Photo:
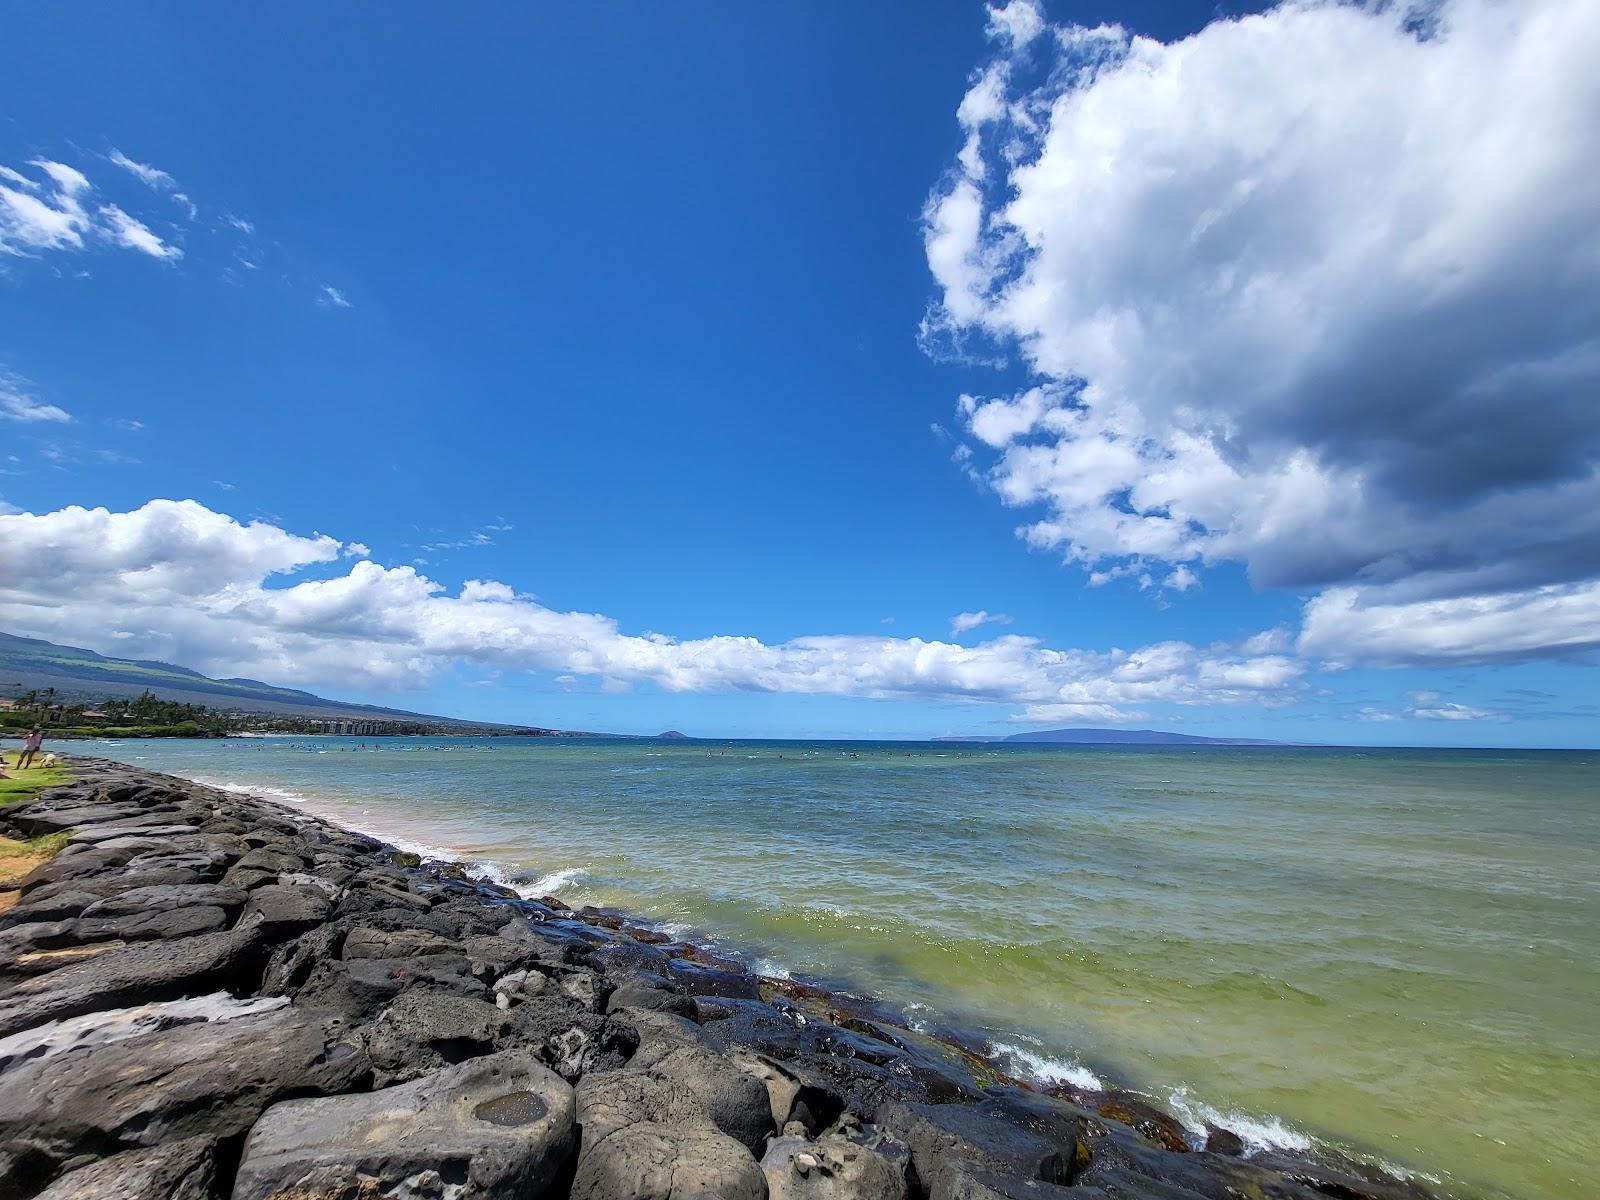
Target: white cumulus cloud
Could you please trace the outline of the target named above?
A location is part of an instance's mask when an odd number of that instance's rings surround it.
[[[1335,588],[1309,601],[1297,647],[1303,652],[1341,666],[1358,662],[1391,666],[1507,661],[1534,656],[1575,656],[1600,650],[1600,580],[1518,591],[1391,603],[1370,597],[1358,588]]]
[[[940,299],[923,327],[1018,354],[1036,382],[1013,394],[961,398],[965,434],[988,452],[985,477],[1003,502],[1029,512],[1025,538],[1108,579],[1131,566],[1184,589],[1211,563],[1242,562],[1257,585],[1326,591],[1309,609],[1303,647],[1336,657],[1425,662],[1466,656],[1458,643],[1388,618],[1406,604],[1445,604],[1459,632],[1477,607],[1520,610],[1530,623],[1475,619],[1480,657],[1567,653],[1574,592],[1600,578],[1600,194],[1600,7],[1591,0],[1447,0],[1417,5],[1300,0],[1249,17],[1217,19],[1193,36],[1168,44],[1112,26],[1034,30],[1018,3],[989,11],[994,58],[979,67],[958,115],[964,145],[925,209],[924,242]]]
[[[493,669],[544,671],[593,681],[601,688],[645,684],[682,692],[780,692],[840,696],[981,701],[1026,707],[1025,719],[1047,720],[1068,711],[1105,720],[1138,718],[1148,704],[1280,704],[1301,693],[1303,665],[1281,653],[1274,633],[1233,646],[1165,642],[1132,650],[1057,650],[1028,637],[1002,636],[971,647],[927,639],[845,634],[800,637],[777,645],[735,634],[683,640],[660,634],[628,634],[605,615],[551,609],[500,581],[472,580],[453,593],[410,566],[386,567],[364,556],[365,546],[319,534],[299,535],[265,522],[242,523],[193,501],[154,500],[128,512],[70,507],[52,512],[0,514],[0,543],[7,547],[8,569],[0,584],[7,629],[111,652],[166,659],[222,675],[248,675],[288,683],[415,687],[458,661]]]
[[[1037,4],[1030,0],[1009,0],[1004,4],[987,6],[989,36],[1002,38],[1014,48],[1026,45],[1041,33],[1045,26],[1044,19]]]

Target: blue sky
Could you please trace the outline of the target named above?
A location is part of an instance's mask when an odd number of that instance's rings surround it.
[[[1597,269],[1579,254],[1558,285],[1541,266],[1598,215],[1587,167],[1594,93],[1549,39],[1588,45],[1585,6],[1548,0],[1546,29],[1505,28],[1458,0],[1430,41],[1370,13],[1328,5],[1259,15],[1198,5],[611,6],[535,12],[484,6],[213,8],[0,5],[8,48],[0,85],[0,301],[1,563],[5,629],[360,699],[490,719],[627,732],[906,736],[1113,723],[1298,740],[1421,744],[1595,745]],[[1484,73],[1491,120],[1547,142],[1498,152],[1503,198],[1426,181],[1485,175],[1476,114],[1426,99],[1416,76],[1448,95]],[[1438,148],[1426,164],[1351,149],[1396,126]],[[1495,40],[1528,51],[1542,85],[1483,58]],[[1278,108],[1305,114],[1293,131],[1259,115]],[[459,604],[467,580],[504,586]]]

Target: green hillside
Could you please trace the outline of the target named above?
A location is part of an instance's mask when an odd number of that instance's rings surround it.
[[[81,648],[58,645],[47,641],[0,633],[0,696],[13,697],[32,690],[54,689],[55,700],[62,703],[91,702],[113,697],[136,697],[148,689],[168,701],[205,706],[214,710],[278,714],[320,719],[405,720],[468,728],[493,729],[511,728],[383,707],[343,703],[300,690],[278,687],[250,679],[215,679],[183,667],[160,662],[112,658]]]

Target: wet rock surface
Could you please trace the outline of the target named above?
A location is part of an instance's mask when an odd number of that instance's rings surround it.
[[[1312,1156],[1254,1155],[1223,1129],[1197,1135],[1133,1093],[1047,1094],[1009,1077],[978,1049],[905,1028],[873,1003],[788,981],[763,979],[733,961],[629,922],[623,913],[533,900],[266,801],[89,758],[72,759],[75,780],[0,812],[0,831],[17,837],[67,832],[67,847],[19,883],[17,905],[0,918],[0,1197],[213,1200],[467,1200],[472,1197],[778,1200],[1236,1200],[1417,1200],[1430,1194],[1359,1164]]]

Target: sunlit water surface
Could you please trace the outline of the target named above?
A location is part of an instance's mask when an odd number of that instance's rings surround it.
[[[1589,1200],[1600,1161],[1600,754],[1587,753],[629,741],[625,740],[288,739],[84,744],[82,749],[215,783],[273,789],[281,798],[400,843],[482,862],[536,893],[624,908],[744,955],[762,970],[838,982],[907,1004],[912,1019],[956,1024],[987,1038],[1033,1075],[1110,1078],[1146,1090],[1195,1124],[1219,1119],[1254,1140],[1293,1145],[1312,1137],[1440,1180],[1459,1195]]]

